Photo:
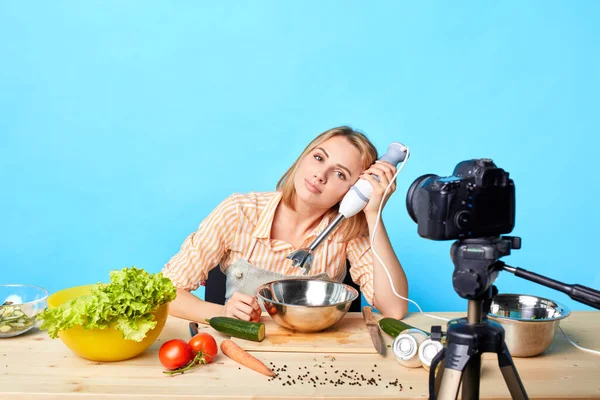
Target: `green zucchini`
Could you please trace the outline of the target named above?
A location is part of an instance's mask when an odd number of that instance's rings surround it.
[[[265,325],[261,322],[249,322],[227,317],[221,317],[219,316],[206,319],[213,329],[225,334],[242,339],[260,342],[265,338]]]
[[[387,334],[394,338],[395,338],[403,331],[407,329],[418,329],[410,325],[396,319],[392,318],[386,318],[379,319],[379,325],[382,330]],[[419,329],[420,330],[429,335],[431,333]]]

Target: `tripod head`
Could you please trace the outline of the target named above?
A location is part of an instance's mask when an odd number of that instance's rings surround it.
[[[452,244],[450,255],[455,267],[453,275],[453,283],[454,289],[459,296],[466,299],[471,300],[479,299],[488,293],[504,263],[497,261],[502,257],[510,254],[511,249],[520,249],[521,245],[521,238],[513,236],[474,238],[458,240]]]
[[[499,259],[510,254],[512,249],[521,249],[521,238],[514,236],[493,236],[495,237],[474,238],[458,240],[452,244],[450,255],[455,267],[453,275],[453,285],[456,292],[462,298],[476,301],[469,301],[469,309],[472,309],[470,321],[477,321],[486,314],[489,310],[489,302],[497,294],[497,290],[493,284],[500,271],[508,271],[516,276],[567,294],[574,300],[600,310],[600,291],[584,286],[576,284],[566,284],[521,268],[509,266]],[[482,306],[477,306],[478,301]],[[483,312],[482,316],[477,316]]]

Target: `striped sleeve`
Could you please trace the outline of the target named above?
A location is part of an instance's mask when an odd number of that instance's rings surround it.
[[[353,281],[360,285],[361,291],[368,303],[373,305],[374,290],[373,283],[373,257],[368,236],[361,236],[347,243],[347,257],[350,264],[350,274]]]
[[[215,208],[201,223],[197,231],[190,234],[183,243],[178,253],[172,257],[162,270],[163,275],[169,278],[177,288],[193,291],[197,289],[201,281],[206,280],[209,271],[217,265],[230,248],[237,229],[238,216],[237,195],[231,195]]]

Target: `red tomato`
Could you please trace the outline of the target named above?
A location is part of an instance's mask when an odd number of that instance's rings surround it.
[[[194,358],[194,353],[188,343],[180,339],[173,339],[164,343],[159,350],[159,359],[163,366],[168,369],[176,369],[186,365]]]
[[[189,342],[189,345],[195,353],[201,352],[206,362],[206,363],[210,363],[218,353],[218,348],[217,344],[215,340],[210,334],[206,333],[199,333],[192,337]]]

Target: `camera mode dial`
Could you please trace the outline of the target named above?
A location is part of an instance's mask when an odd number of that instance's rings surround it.
[[[459,230],[464,232],[469,230],[471,225],[471,214],[470,212],[466,210],[462,210],[455,215],[455,224]]]

